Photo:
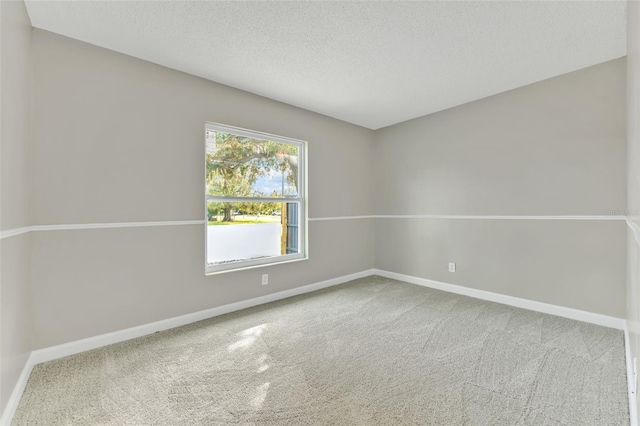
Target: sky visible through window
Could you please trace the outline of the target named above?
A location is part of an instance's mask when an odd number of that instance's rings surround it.
[[[298,148],[292,145],[276,142],[248,138],[220,132],[208,131],[206,145],[208,174],[207,185],[207,193],[213,196],[256,197],[286,197],[297,196],[297,184]]]

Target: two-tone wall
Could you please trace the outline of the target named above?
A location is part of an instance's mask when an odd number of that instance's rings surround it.
[[[375,190],[376,214],[392,216],[376,219],[376,268],[620,318],[625,316],[625,268],[626,226],[624,220],[609,220],[608,214],[623,214],[626,206],[625,59],[621,58],[377,131],[375,137]],[[448,272],[448,262],[456,262],[456,273]]]
[[[50,226],[83,224],[197,220],[202,218],[202,124],[209,120],[309,141],[309,218],[396,214],[402,217],[309,222],[310,260],[269,267],[272,285],[260,287],[261,269],[204,277],[202,254],[205,239],[201,225],[187,225],[42,231],[33,233],[32,279],[34,318],[34,350],[372,268],[376,268],[617,317],[625,317],[625,222],[608,216],[626,208],[625,59],[619,59],[374,132],[37,29],[33,33],[34,65],[34,224]],[[457,273],[447,273],[448,261],[457,263]],[[495,219],[469,218],[488,215],[508,217]]]
[[[94,46],[37,29],[33,31],[34,67],[34,224],[47,226],[110,223],[114,226],[97,229],[52,230],[33,232],[32,288],[33,292],[33,350],[181,315],[373,268],[373,223],[372,219],[309,221],[309,260],[257,269],[208,276],[204,275],[204,224],[119,227],[124,222],[146,226],[148,222],[204,220],[203,135],[206,120],[308,141],[309,219],[372,214],[371,149],[372,131]],[[261,273],[270,273],[270,285],[261,286]]]
[[[32,316],[30,286],[30,258],[31,236],[27,233],[20,233],[21,229],[29,225],[32,204],[31,133],[30,109],[31,105],[31,25],[23,3],[2,1],[0,5],[0,94],[0,163],[0,236],[5,237],[8,231],[15,231],[18,235],[0,239],[0,414],[3,411],[31,351],[31,322]]]

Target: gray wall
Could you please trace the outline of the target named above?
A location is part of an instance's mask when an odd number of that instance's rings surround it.
[[[34,223],[47,225],[116,222],[197,220],[203,218],[203,126],[207,120],[309,141],[309,218],[372,214],[372,131],[41,30],[33,30],[34,67]],[[32,278],[34,314],[34,349],[46,347],[366,270],[373,267],[373,219],[309,222],[310,260],[287,264],[204,277],[204,232],[203,225],[34,232]],[[269,272],[271,284],[261,287],[260,275]]]
[[[623,211],[626,206],[625,125],[625,62],[623,58],[608,62],[377,131],[374,144],[376,213],[390,215],[487,215],[508,216],[604,215],[613,210]],[[428,219],[376,219],[376,268],[618,317],[625,316],[625,258],[626,234],[624,221]],[[457,262],[458,271],[452,274],[447,271],[448,262]]]
[[[628,29],[627,49],[628,53],[627,58],[627,167],[628,208],[629,221],[636,226],[636,231],[640,231],[640,198],[640,40],[640,3],[636,1],[629,1],[627,9]],[[633,231],[634,227],[630,226],[628,230],[627,293],[627,316],[632,357],[640,357],[640,232],[635,236]],[[636,392],[636,407],[640,400]]]
[[[0,6],[1,73],[0,90],[1,113],[0,120],[0,230],[5,231],[26,226],[30,224],[31,199],[30,144],[31,68],[31,26],[23,3],[1,1]],[[31,239],[29,234],[0,239],[0,413],[4,411],[8,399],[25,364],[31,348],[31,310],[29,254]]]

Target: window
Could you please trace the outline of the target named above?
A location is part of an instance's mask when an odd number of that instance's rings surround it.
[[[210,273],[282,262],[306,258],[306,142],[212,123],[207,123],[205,127],[206,165],[205,170],[206,240],[206,273]]]

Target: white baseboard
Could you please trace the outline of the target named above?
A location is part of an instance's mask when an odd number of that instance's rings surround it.
[[[377,269],[370,269],[363,271],[300,287],[184,315],[147,324],[34,351],[30,355],[4,411],[0,422],[1,426],[9,426],[24,390],[33,367],[37,364],[139,337],[221,315],[326,288],[371,275],[377,275],[440,290],[526,309],[559,316],[625,331],[625,344],[629,355],[628,331],[626,333],[626,320],[588,312],[470,288]],[[635,404],[631,404],[631,398],[635,399],[635,394],[630,396],[630,411],[632,418],[632,426],[637,426],[637,418]],[[632,368],[627,361],[627,368]]]
[[[624,330],[624,337],[626,353],[625,355],[627,372],[628,391],[629,401],[630,426],[638,426],[637,407],[636,401],[637,387],[636,388],[637,381],[634,369],[629,336],[629,329],[627,323]]]
[[[28,358],[9,399],[7,403],[0,419],[0,426],[10,426],[12,420],[26,386],[32,370],[35,364],[33,360],[33,354],[31,353]]]
[[[35,364],[41,363],[93,349],[147,335],[157,332],[185,325],[221,315],[283,299],[311,292],[328,287],[340,284],[359,278],[365,277],[373,274],[373,270],[366,270],[356,273],[347,275],[324,281],[258,297],[184,315],[117,331],[75,341],[51,347],[33,351],[33,355]]]
[[[375,269],[375,274],[381,276],[448,292],[499,303],[516,307],[539,312],[554,315],[585,322],[616,329],[624,330],[626,326],[626,320],[619,318],[604,315],[546,303],[471,288],[417,277],[383,270]]]

